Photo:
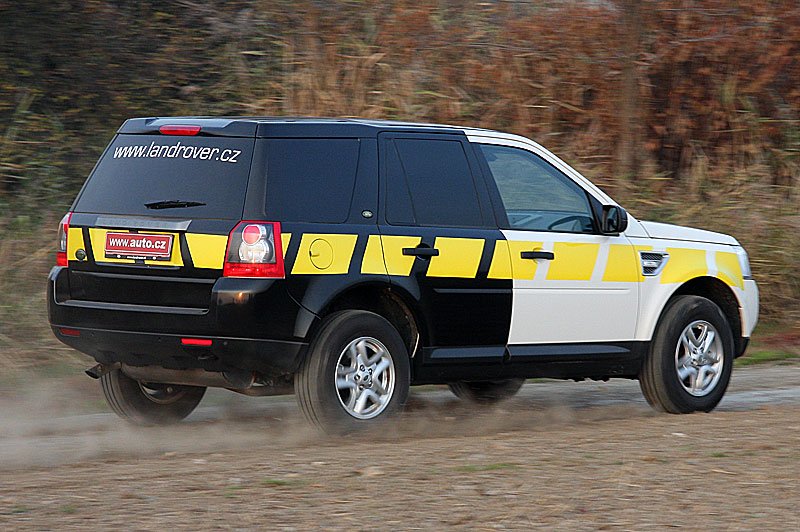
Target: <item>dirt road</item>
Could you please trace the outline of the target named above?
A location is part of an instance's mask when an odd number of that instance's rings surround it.
[[[67,405],[96,392],[82,381],[45,394],[4,398],[0,404],[0,529],[128,528],[345,529],[440,529],[446,527],[478,529],[645,529],[684,528],[793,530],[800,525],[800,365],[737,369],[727,397],[714,414],[675,416],[653,414],[645,404],[635,382],[585,383],[529,382],[516,399],[495,408],[473,408],[459,403],[445,390],[430,387],[414,392],[408,412],[397,422],[380,430],[331,441],[308,428],[290,398],[252,399],[221,392],[210,394],[201,409],[179,428],[131,429],[106,413],[77,413]]]

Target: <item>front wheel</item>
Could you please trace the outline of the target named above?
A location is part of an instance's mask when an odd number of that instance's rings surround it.
[[[120,370],[116,369],[101,376],[100,381],[103,393],[108,404],[117,415],[130,422],[140,425],[164,425],[178,422],[188,416],[199,404],[207,388],[183,385],[143,383],[129,377]]]
[[[367,311],[348,310],[333,314],[326,319],[312,343],[303,364],[295,376],[295,390],[298,402],[306,418],[319,427],[329,432],[343,432],[368,426],[388,417],[402,409],[408,396],[410,383],[410,364],[406,347],[397,330],[383,317]]]
[[[700,411],[708,412],[714,409],[723,397],[731,377],[734,354],[733,336],[729,322],[718,306],[708,299],[697,296],[679,296],[669,305],[659,323],[648,355],[639,376],[640,386],[648,403],[657,409],[676,414]]]

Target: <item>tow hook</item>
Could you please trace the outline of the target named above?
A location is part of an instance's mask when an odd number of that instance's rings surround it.
[[[93,367],[86,370],[85,373],[90,377],[94,379],[98,379],[104,375],[119,368],[121,364],[117,362],[109,365],[102,364],[98,364]]]

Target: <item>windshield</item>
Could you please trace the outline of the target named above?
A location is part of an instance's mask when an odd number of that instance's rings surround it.
[[[132,135],[118,135],[104,155],[78,199],[75,210],[90,213],[143,215],[155,215],[159,217],[204,218],[239,218],[242,213],[255,139],[227,137],[175,137]]]

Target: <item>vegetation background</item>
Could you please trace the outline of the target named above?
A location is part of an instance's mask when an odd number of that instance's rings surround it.
[[[443,122],[505,130],[533,137],[603,187],[638,218],[684,224],[733,234],[750,252],[753,270],[762,291],[762,321],[773,324],[762,337],[800,354],[800,193],[800,5],[794,0],[735,2],[716,0],[491,0],[335,1],[313,0],[138,0],[0,0],[0,368],[32,366],[50,360],[81,361],[71,350],[58,345],[47,327],[44,300],[46,274],[54,260],[55,226],[116,129],[127,117],[180,114],[353,116]]]

